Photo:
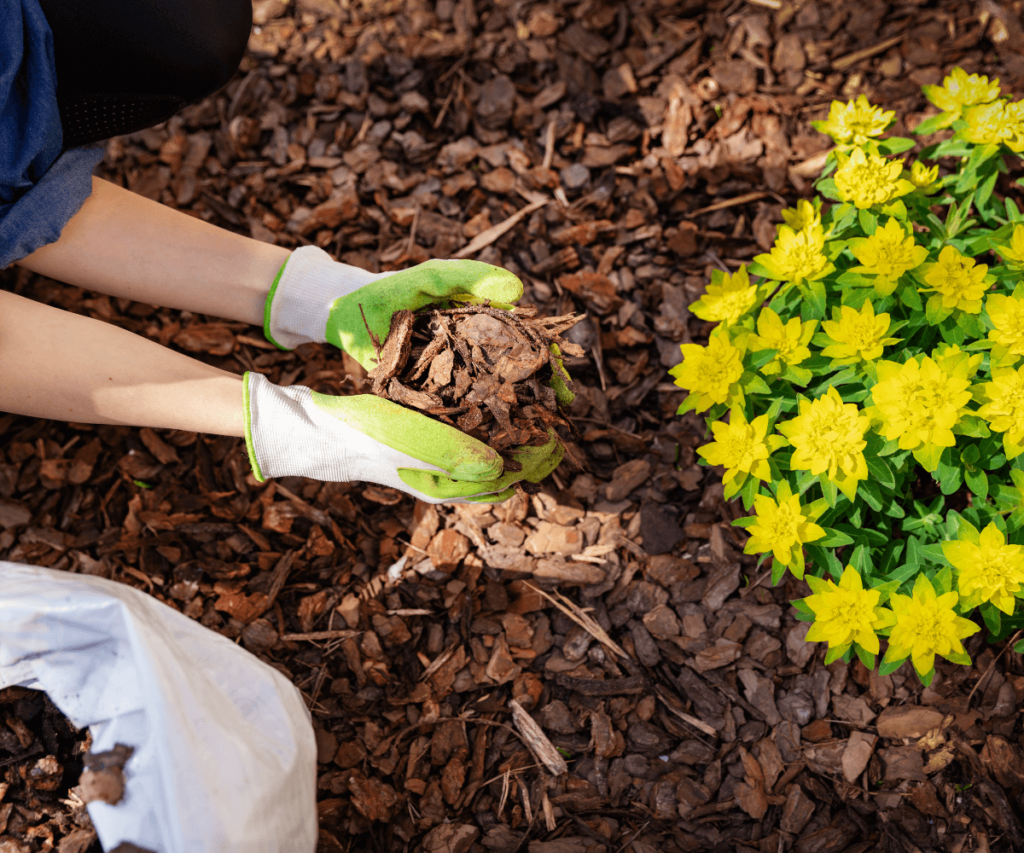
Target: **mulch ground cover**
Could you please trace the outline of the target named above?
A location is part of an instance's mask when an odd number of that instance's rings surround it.
[[[0,558],[116,579],[142,589],[243,646],[290,677],[309,702],[319,741],[320,851],[421,851],[427,853],[591,853],[945,851],[1012,850],[1024,843],[1024,758],[1019,711],[1024,695],[1024,660],[1006,647],[971,638],[972,667],[942,666],[927,690],[906,667],[886,677],[841,662],[828,666],[787,603],[809,591],[789,576],[775,589],[744,548],[716,471],[694,465],[702,422],[674,414],[684,395],[667,377],[683,343],[705,341],[709,327],[687,312],[714,268],[734,269],[771,245],[782,207],[810,194],[828,142],[809,127],[834,100],[864,94],[900,115],[900,133],[930,114],[919,90],[955,65],[1002,78],[1004,89],[1024,94],[1024,37],[1017,2],[714,0],[710,2],[365,2],[258,0],[250,51],[230,86],[160,127],[107,142],[103,176],[217,225],[289,247],[317,244],[347,262],[380,272],[442,257],[470,256],[514,270],[541,318],[587,312],[564,336],[585,353],[565,359],[577,387],[565,462],[539,491],[496,506],[428,507],[378,485],[253,479],[240,439],[0,416]],[[0,274],[3,288],[132,330],[218,366],[334,394],[370,391],[372,381],[351,358],[325,346],[280,353],[249,326],[108,298],[11,269]],[[25,800],[34,768],[63,762],[50,738],[0,694],[0,852],[75,851],[76,820]],[[5,763],[30,737],[43,748],[28,761]]]

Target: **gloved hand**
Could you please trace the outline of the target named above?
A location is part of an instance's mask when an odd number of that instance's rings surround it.
[[[417,310],[431,303],[447,301],[478,302],[489,300],[496,307],[510,307],[523,295],[523,285],[514,274],[498,267],[472,260],[431,260],[404,271],[375,274],[335,261],[323,250],[311,246],[295,249],[278,274],[265,302],[264,329],[267,339],[282,349],[292,349],[305,342],[331,343],[347,352],[369,371],[376,366],[376,352],[366,326],[383,342],[387,336],[392,315],[399,310]]]
[[[336,397],[323,395],[302,386],[278,387],[261,375],[248,371],[244,376],[245,439],[254,474],[261,482],[271,476],[301,476],[334,482],[367,481],[398,489],[426,502],[498,502],[513,496],[515,481],[539,482],[559,465],[565,450],[552,431],[546,445],[514,449],[510,455],[523,466],[521,471],[503,473],[503,460],[496,451],[457,429],[375,395]]]

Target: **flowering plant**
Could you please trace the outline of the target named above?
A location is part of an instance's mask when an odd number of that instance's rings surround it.
[[[827,643],[826,663],[857,654],[865,666],[889,673],[909,659],[924,683],[931,683],[936,656],[969,665],[963,641],[984,626],[996,641],[1024,625],[1015,603],[1024,595],[1024,217],[1014,201],[996,191],[1008,170],[1003,158],[1024,152],[1024,101],[1012,102],[1000,93],[999,83],[955,68],[940,86],[925,86],[926,97],[942,111],[915,129],[919,136],[949,130],[949,138],[924,148],[912,164],[900,157],[915,146],[914,139],[883,136],[896,118],[860,97],[848,103],[833,102],[827,119],[814,124],[836,142],[817,185],[820,197],[783,212],[774,247],[731,274],[717,273],[692,313],[715,324],[707,345],[683,344],[683,362],[670,372],[689,393],[678,411],[702,412],[710,429],[700,463],[724,466],[724,494],[754,513],[733,522],[749,533],[744,550],[770,562],[773,584],[788,571],[807,580],[813,594],[794,603],[801,619],[813,622],[806,638]]]

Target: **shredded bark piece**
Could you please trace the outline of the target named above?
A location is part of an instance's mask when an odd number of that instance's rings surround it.
[[[560,336],[583,317],[576,314],[537,319],[534,306],[523,306],[510,311],[486,305],[457,304],[453,307],[395,312],[387,338],[380,347],[378,366],[370,372],[374,393],[453,424],[502,453],[506,460],[505,471],[521,470],[521,465],[505,453],[515,447],[546,444],[550,430],[563,425],[576,434],[566,412],[560,410],[550,381],[558,373],[571,391],[573,382],[552,350],[555,345],[562,354],[583,355],[582,348]],[[424,342],[409,367],[413,339]]]

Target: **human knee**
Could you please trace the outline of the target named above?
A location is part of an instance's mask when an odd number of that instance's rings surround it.
[[[247,46],[252,24],[252,9],[251,0],[199,0],[202,4],[201,25],[193,29],[188,51],[188,72],[181,81],[184,89],[180,94],[187,101],[198,100],[222,88],[231,78],[236,71]]]

